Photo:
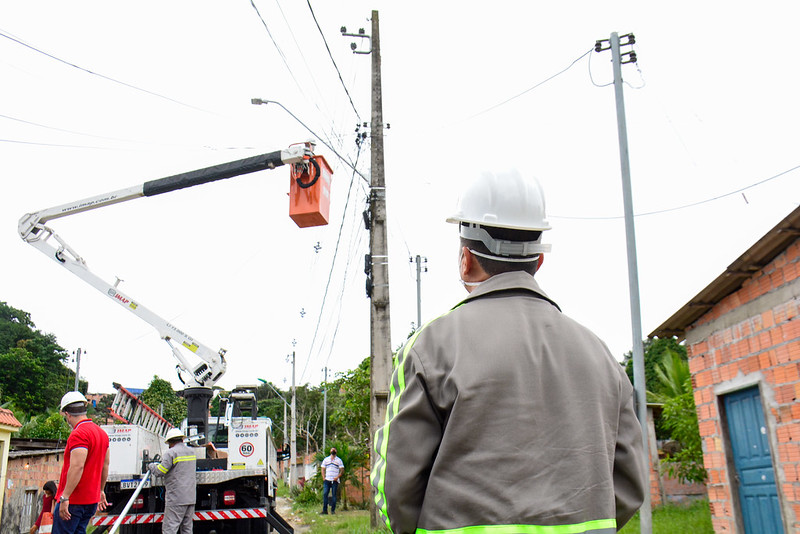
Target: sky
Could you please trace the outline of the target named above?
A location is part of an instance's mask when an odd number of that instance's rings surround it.
[[[105,280],[121,279],[121,289],[210,348],[227,350],[228,371],[217,384],[225,388],[268,380],[288,390],[294,351],[296,383],[316,385],[356,367],[369,353],[369,310],[363,268],[370,240],[362,219],[368,193],[369,139],[357,148],[356,126],[370,121],[371,56],[351,53],[350,42],[367,51],[368,40],[341,36],[340,27],[371,32],[370,12],[378,9],[380,21],[392,348],[400,347],[417,321],[416,255],[428,259],[421,280],[422,322],[439,316],[467,294],[457,279],[457,233],[444,219],[454,210],[458,189],[480,170],[515,168],[537,177],[544,188],[551,229],[543,240],[554,245],[536,279],[565,312],[600,336],[620,361],[632,342],[618,137],[610,51],[592,53],[596,39],[635,33],[638,63],[622,66],[632,184],[643,333],[646,337],[800,203],[800,110],[795,35],[800,6],[793,2],[672,2],[668,8],[639,2],[429,2],[240,0],[224,2],[65,2],[35,1],[0,3],[0,300],[30,313],[38,329],[53,334],[67,351],[83,350],[80,372],[92,392],[111,392],[113,381],[132,388],[146,387],[155,374],[180,388],[171,351],[151,327],[22,241],[15,230],[23,214],[141,184],[154,179],[277,150],[311,139],[334,170],[330,224],[301,230],[288,218],[288,167],[283,167],[53,220],[49,225]],[[252,97],[281,103],[254,107]]]

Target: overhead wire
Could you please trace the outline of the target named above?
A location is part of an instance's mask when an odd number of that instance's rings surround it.
[[[338,66],[333,57],[329,46],[323,32],[322,31],[312,6],[311,5],[310,0],[306,0],[313,19],[322,38],[329,56],[337,72],[339,79],[351,105],[351,106],[357,117],[359,122],[361,122],[361,118],[356,108],[348,89],[344,82],[343,78]]]
[[[352,188],[356,173],[355,169],[351,176],[351,180],[343,211],[342,221],[341,221],[331,264],[332,266],[330,270],[322,298],[322,302],[318,316],[317,321],[311,343],[309,347],[309,353],[300,376],[300,382],[302,382],[308,367],[316,340],[318,335],[325,303],[330,286],[334,270],[333,267],[335,265],[341,240],[342,232],[346,218],[345,215],[350,202]],[[356,157],[356,164],[361,152],[361,148],[359,145]]]
[[[243,150],[252,150],[257,147],[217,147],[186,145],[174,143],[164,143],[113,137],[93,134],[51,126],[3,114],[0,114],[0,118],[6,119],[38,127],[50,130],[106,140],[166,147],[176,147],[198,149],[206,149]],[[43,143],[12,140],[2,140],[5,142],[16,142],[28,144],[41,144],[47,146],[56,146],[86,148],[107,148],[111,149],[111,147],[98,147],[83,145],[56,145]]]
[[[592,48],[575,59],[565,68],[519,93],[500,102],[472,115],[468,116],[465,120],[470,120],[489,112],[514,100],[543,85],[548,82],[566,72],[587,55],[591,53],[594,49]]]
[[[19,39],[10,35],[0,28],[0,36],[10,40],[54,60],[79,70],[106,80],[162,99],[193,109],[206,113],[217,115],[210,111],[204,109],[172,98],[137,86],[105,75],[80,66],[60,58],[50,53],[46,52]]]
[[[689,208],[708,203],[740,193],[758,186],[780,177],[796,170],[800,169],[800,165],[797,165],[767,178],[738,189],[713,197],[679,206],[634,214],[634,217],[641,217],[665,213]],[[568,220],[612,220],[625,218],[622,216],[587,217],[551,215],[549,217]]]

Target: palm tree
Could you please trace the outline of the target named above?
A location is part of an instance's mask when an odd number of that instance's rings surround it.
[[[330,442],[330,448],[336,448],[337,452],[337,456],[341,459],[344,466],[344,470],[339,487],[339,493],[341,497],[336,500],[342,502],[342,510],[348,510],[348,503],[346,493],[346,485],[349,481],[356,488],[361,488],[362,484],[359,475],[359,469],[367,466],[367,456],[364,450],[354,444],[342,441]],[[320,451],[316,453],[315,458],[320,464],[327,456],[326,452]]]

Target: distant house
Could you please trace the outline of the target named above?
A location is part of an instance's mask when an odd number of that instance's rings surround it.
[[[4,497],[4,490],[8,484],[7,473],[8,456],[10,447],[11,434],[19,430],[22,425],[15,417],[11,410],[0,408],[0,524],[2,524],[2,513]]]
[[[787,533],[800,531],[800,346],[800,211],[798,207],[736,260],[718,277],[655,330],[649,337],[677,336],[686,341],[708,479],[708,492],[714,531],[729,533]]]

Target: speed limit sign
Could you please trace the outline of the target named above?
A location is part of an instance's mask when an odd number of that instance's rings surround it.
[[[240,453],[243,457],[247,457],[251,456],[254,452],[254,447],[252,443],[248,442],[245,442],[240,445],[239,449]]]

